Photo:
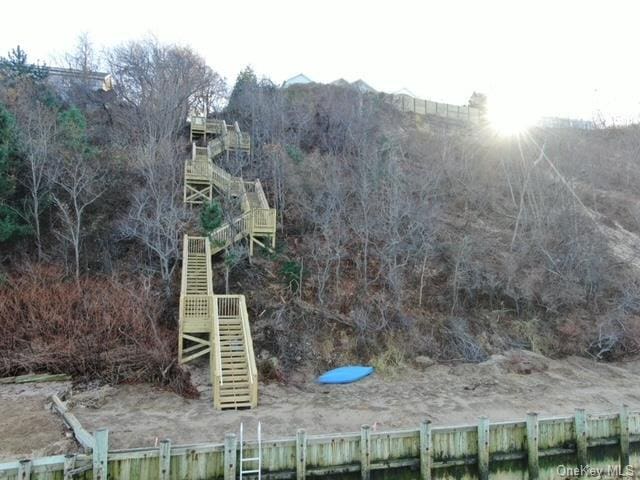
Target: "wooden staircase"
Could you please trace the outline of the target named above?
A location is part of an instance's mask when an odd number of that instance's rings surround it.
[[[212,285],[212,255],[245,238],[249,239],[251,255],[254,243],[265,246],[257,237],[265,237],[271,239],[271,248],[275,247],[276,210],[270,208],[259,180],[249,182],[231,175],[214,163],[214,159],[224,152],[250,152],[250,138],[239,130],[237,122],[232,126],[223,121],[192,117],[190,131],[192,142],[191,158],[185,162],[184,202],[188,204],[201,204],[211,201],[214,189],[235,197],[241,197],[242,214],[221,226],[206,237],[184,237],[180,313],[179,359],[182,364],[209,353],[214,406],[220,410],[257,407],[258,379],[245,296],[241,295],[214,295]],[[207,147],[199,147],[194,140],[203,139]],[[217,137],[209,140],[209,134]]]
[[[218,320],[214,330],[214,365],[212,365],[212,383],[218,388],[214,388],[214,402],[220,409],[234,409],[246,407],[255,407],[257,403],[257,371],[251,338],[245,299],[244,295],[220,295],[216,297],[215,314]]]

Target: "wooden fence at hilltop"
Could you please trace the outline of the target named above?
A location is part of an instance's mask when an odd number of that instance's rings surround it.
[[[429,115],[433,115],[457,121],[478,124],[481,120],[480,110],[475,107],[454,105],[416,98],[406,94],[392,94],[390,98],[391,103],[403,112],[412,112],[416,114],[425,116]]]
[[[308,435],[300,429],[295,437],[262,442],[262,477],[267,478],[289,478],[304,479],[309,476],[340,475],[357,475],[365,480],[380,471],[395,469],[411,470],[413,478],[429,479],[442,476],[451,469],[464,468],[466,473],[457,473],[456,477],[485,479],[492,478],[558,478],[555,459],[573,462],[573,466],[589,464],[619,468],[640,466],[640,457],[630,451],[630,444],[640,442],[640,412],[630,412],[624,405],[618,414],[587,414],[580,409],[572,416],[541,419],[534,413],[528,415],[525,421],[490,423],[486,417],[481,417],[477,425],[434,427],[426,420],[417,429],[383,432],[375,431],[364,425],[359,433],[322,435]],[[203,444],[174,446],[166,439],[156,447],[108,450],[108,430],[98,430],[94,435],[91,454],[63,455],[17,461],[0,464],[0,479],[14,480],[67,479],[76,478],[101,480],[112,479],[132,480],[235,479],[238,475],[239,447],[235,434],[227,434],[223,444]],[[256,442],[246,442],[242,447],[245,458],[258,455]],[[598,448],[614,448],[615,454],[606,459],[596,455]],[[500,466],[514,461],[522,463],[519,470]],[[244,465],[245,469],[256,466]]]

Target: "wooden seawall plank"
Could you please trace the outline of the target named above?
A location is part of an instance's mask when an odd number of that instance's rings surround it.
[[[523,459],[530,478],[544,478],[552,474],[549,459],[555,455],[575,452],[581,447],[581,461],[588,457],[589,449],[604,445],[617,447],[619,451],[610,459],[598,460],[599,465],[623,466],[627,463],[639,468],[640,458],[630,452],[629,444],[640,442],[640,436],[636,432],[639,414],[624,407],[616,414],[590,415],[540,419],[534,414],[528,414],[527,421],[490,423],[483,419],[478,424],[453,427],[432,427],[424,421],[419,428],[399,431],[375,432],[364,427],[360,433],[312,436],[300,433],[292,438],[263,442],[263,478],[306,478],[311,476],[357,472],[364,478],[377,470],[410,466],[420,473],[421,478],[440,477],[442,473],[433,473],[461,465],[477,465],[483,479],[491,471],[491,478],[508,477],[508,472],[500,470],[501,460]],[[33,480],[63,480],[67,471],[67,478],[97,478],[102,475],[114,480],[183,480],[236,479],[238,447],[235,435],[227,434],[224,444],[204,444],[175,446],[166,441],[155,447],[108,451],[106,468],[101,471],[108,434],[97,432],[94,455],[56,456],[32,459],[27,462],[14,461],[0,464],[0,480],[17,480],[19,473]],[[257,456],[257,444],[247,441],[245,455]],[[536,461],[538,457],[545,457],[544,467]],[[576,433],[587,441],[578,441]]]

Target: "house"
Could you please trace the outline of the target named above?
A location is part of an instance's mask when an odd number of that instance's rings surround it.
[[[361,79],[358,79],[358,80],[352,83],[351,85],[358,90],[363,93],[374,93],[377,91]]]
[[[284,88],[290,87],[290,86],[298,84],[307,84],[314,83],[313,81],[303,74],[301,73],[285,81],[282,86]]]
[[[342,87],[346,87],[350,86],[350,83],[343,78],[341,78],[331,82],[331,85]]]
[[[415,94],[406,88],[403,88],[393,93],[395,95],[406,95],[410,97],[414,97],[415,99],[416,95]]]

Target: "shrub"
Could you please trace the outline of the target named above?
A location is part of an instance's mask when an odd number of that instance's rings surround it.
[[[222,224],[223,216],[222,208],[219,202],[213,200],[212,202],[204,206],[201,211],[200,216],[201,225],[203,229],[207,234],[212,232]]]
[[[80,278],[79,284],[65,277],[63,270],[56,266],[31,266],[9,275],[6,283],[0,285],[0,376],[17,375],[32,372],[67,373],[80,380],[98,380],[110,383],[133,382],[148,382],[166,386],[179,393],[191,396],[198,394],[189,380],[189,375],[177,365],[177,333],[160,322],[165,308],[160,288],[141,280],[107,277]]]
[[[287,286],[294,292],[298,291],[301,285],[303,273],[301,264],[295,261],[289,260],[285,261],[281,269],[281,273]]]
[[[285,149],[289,157],[293,160],[296,165],[300,165],[302,162],[304,158],[304,156],[302,152],[297,146],[288,144],[289,145],[286,145]]]

